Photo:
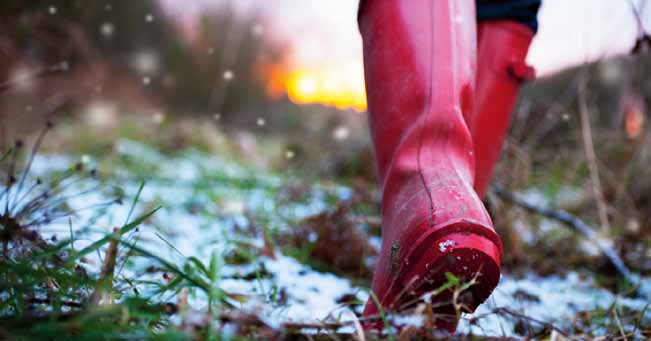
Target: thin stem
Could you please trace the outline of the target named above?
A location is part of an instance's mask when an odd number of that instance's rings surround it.
[[[582,75],[579,84],[578,93],[579,111],[580,113],[582,134],[585,153],[588,163],[593,193],[596,201],[601,227],[602,233],[607,235],[611,229],[607,211],[607,206],[605,201],[597,163],[597,157],[594,148],[592,132],[589,115],[586,90],[587,82],[587,71],[585,68],[581,71]]]

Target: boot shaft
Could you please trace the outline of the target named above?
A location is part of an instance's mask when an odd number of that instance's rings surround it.
[[[430,158],[429,147],[438,138],[459,139],[450,145],[463,150],[471,150],[471,139],[464,119],[473,111],[476,53],[476,35],[474,1],[470,0],[454,1],[407,0],[385,1],[366,1],[360,5],[359,23],[364,45],[364,61],[371,133],[375,148],[380,182],[384,188],[391,166],[417,170],[418,166],[412,159],[401,157],[400,149],[416,148],[420,158]],[[415,130],[438,131],[439,134],[414,133]],[[466,152],[464,157],[472,164],[472,155]],[[473,174],[463,174],[471,178]]]
[[[504,21],[488,21],[480,22],[478,26],[478,62],[476,96],[476,109],[468,120],[468,124],[472,134],[476,158],[475,177],[474,188],[479,196],[483,197],[490,180],[494,166],[499,157],[506,134],[519,89],[523,81],[535,78],[535,71],[524,62],[534,33],[530,28],[520,23],[502,20]]]

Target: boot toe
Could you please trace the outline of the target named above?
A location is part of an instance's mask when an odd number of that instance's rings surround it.
[[[502,249],[494,241],[484,236],[470,232],[454,232],[440,237],[426,238],[416,245],[409,259],[387,295],[380,301],[384,311],[407,311],[425,301],[431,302],[437,328],[453,332],[456,328],[461,313],[471,313],[488,298],[499,282],[500,274],[499,261]],[[377,315],[379,311],[371,297],[363,315],[368,316]],[[384,325],[379,319],[366,325],[366,329],[381,329]]]

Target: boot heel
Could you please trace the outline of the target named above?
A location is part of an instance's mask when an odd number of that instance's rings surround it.
[[[501,255],[501,247],[485,236],[471,232],[454,232],[439,237],[427,238],[417,245],[411,257],[414,263],[407,275],[404,297],[399,300],[403,306],[395,308],[401,310],[422,301],[427,294],[434,294],[429,299],[437,316],[436,323],[438,328],[454,331],[461,313],[471,313],[488,298],[500,280],[500,271],[499,262]],[[450,285],[447,272],[460,280],[458,285],[445,288]],[[465,291],[454,292],[466,284],[471,284]]]
[[[461,313],[471,313],[490,296],[500,279],[499,261],[501,257],[501,244],[481,233],[476,232],[486,228],[466,222],[461,222],[441,228],[449,233],[433,233],[419,241],[412,249],[404,268],[405,273],[392,283],[388,296],[394,298],[393,303],[384,302],[383,311],[402,311],[410,309],[423,302],[428,294],[433,294],[427,300],[432,303],[437,328],[454,333]],[[377,314],[378,310],[374,302],[369,300],[364,315],[368,316]],[[449,280],[445,273],[450,273],[460,280],[459,285],[447,288]],[[367,329],[381,329],[383,324],[378,320],[364,324]],[[471,282],[474,283],[464,291],[455,296],[455,289]]]
[[[465,304],[463,312],[473,312],[479,304],[483,303],[497,285],[500,277],[499,258],[500,253],[499,248],[494,242],[483,236],[472,233],[453,233],[437,239],[426,251],[417,256],[419,260],[414,267],[414,273],[418,273],[424,269],[427,275],[421,279],[415,281],[413,287],[417,296],[436,291],[449,282],[445,273],[450,273],[460,280],[462,285],[466,283],[473,283],[467,290],[472,293],[472,301],[461,302]],[[428,246],[423,244],[422,249]]]

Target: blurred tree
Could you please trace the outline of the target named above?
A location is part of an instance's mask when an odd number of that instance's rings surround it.
[[[261,16],[241,17],[228,7],[217,8],[201,15],[198,25],[190,27],[171,13],[166,13],[155,0],[124,1],[42,0],[4,0],[0,6],[0,56],[4,61],[0,66],[0,121],[3,126],[23,120],[26,125],[37,115],[43,115],[65,103],[69,106],[78,106],[96,98],[107,99],[115,102],[131,113],[135,105],[156,103],[162,112],[183,115],[192,114],[219,115],[224,123],[253,122],[270,103],[265,94],[264,84],[256,67],[259,63],[276,63],[284,59],[284,48],[272,39],[265,39]],[[64,74],[62,68],[50,68],[64,61],[70,70]],[[58,105],[42,105],[54,96],[58,99]]]

